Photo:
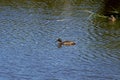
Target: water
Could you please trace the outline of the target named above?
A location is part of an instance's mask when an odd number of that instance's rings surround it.
[[[44,2],[40,1],[31,1],[23,0],[23,2],[9,1],[1,1],[0,6],[0,80],[119,80],[120,78],[120,40],[119,36],[120,34],[119,21],[112,23],[100,18],[94,19],[87,10],[97,12],[102,5],[98,1],[92,2],[94,1],[86,1],[88,0],[82,1],[82,0],[75,3],[74,1],[66,1],[64,5],[61,6],[62,3],[57,4],[59,1],[54,4],[48,1]],[[64,46],[62,48],[58,48],[56,43],[57,38],[61,38],[63,40],[71,40],[76,42],[76,45],[68,47]]]

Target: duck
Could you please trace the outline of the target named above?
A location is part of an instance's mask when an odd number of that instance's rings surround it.
[[[115,22],[116,21],[116,17],[115,19],[114,15],[110,15],[109,19],[108,17],[109,21]]]
[[[58,43],[58,48],[61,48],[62,46],[63,45],[68,46],[72,46],[76,44],[75,42],[71,41],[61,41],[63,40],[59,38],[57,39]]]

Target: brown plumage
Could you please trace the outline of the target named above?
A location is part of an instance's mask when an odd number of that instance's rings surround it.
[[[62,45],[69,46],[75,45],[76,43],[72,41],[65,41],[61,42],[63,41],[59,38],[58,40],[57,38],[58,44],[58,48],[62,47]]]
[[[116,18],[112,15],[110,15],[109,19],[108,17],[109,21],[115,22],[116,20]]]

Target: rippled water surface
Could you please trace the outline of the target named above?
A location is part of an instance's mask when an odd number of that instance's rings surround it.
[[[105,19],[97,18],[93,17],[89,11],[95,12],[99,11],[102,4],[100,4],[99,0],[94,2],[91,0],[83,0],[76,2],[71,0],[69,1],[63,1],[59,2],[59,0],[55,2],[50,2],[50,0],[44,2],[44,0],[39,1],[35,0],[31,1],[24,0],[20,2],[9,0],[1,0],[0,3],[0,80],[119,80],[120,78],[120,22],[118,21],[114,23],[106,21]],[[60,37],[63,41],[66,40],[70,40],[76,42],[76,46],[62,46],[62,48],[58,48],[56,40]]]

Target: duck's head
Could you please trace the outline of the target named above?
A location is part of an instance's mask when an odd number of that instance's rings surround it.
[[[57,40],[58,42],[62,42],[62,41],[59,37]]]

